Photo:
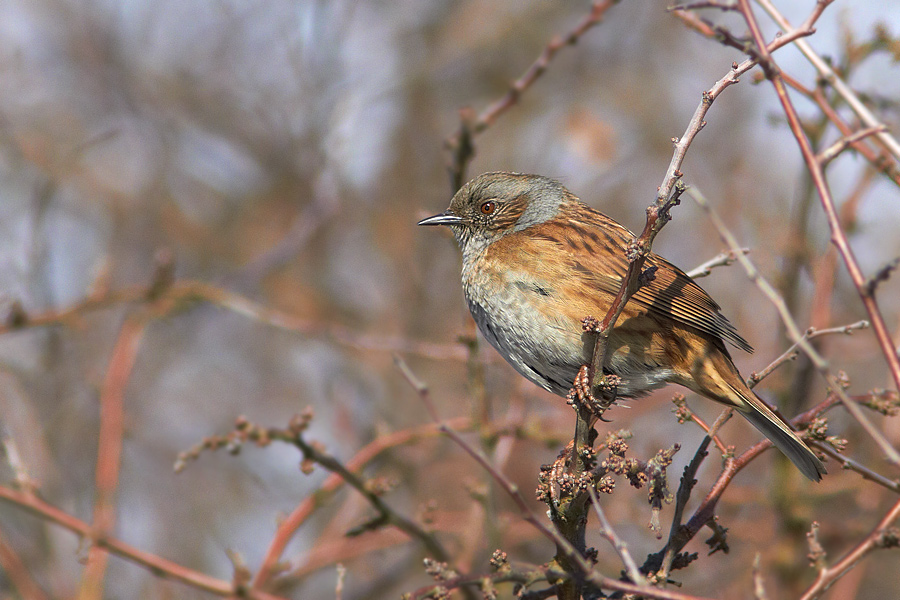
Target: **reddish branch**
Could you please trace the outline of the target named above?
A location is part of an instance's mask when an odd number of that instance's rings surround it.
[[[594,350],[592,365],[592,385],[598,385],[603,374],[600,368],[606,361],[606,339],[628,300],[639,287],[638,279],[646,256],[650,251],[654,237],[668,220],[668,211],[671,207],[673,196],[677,204],[676,185],[682,176],[681,168],[688,149],[696,136],[706,124],[705,117],[713,102],[725,89],[738,82],[740,76],[758,64],[757,60],[752,57],[739,64],[735,63],[730,71],[710,88],[702,93],[702,97],[682,137],[673,139],[674,147],[673,155],[658,191],[656,202],[647,209],[647,219],[644,230],[634,242],[634,251],[627,274],[609,311],[602,321]],[[765,50],[771,52],[800,38],[814,33],[814,24],[824,7],[818,7],[803,26],[776,39]],[[679,11],[675,14],[683,15],[685,11]],[[711,35],[716,33],[711,29]]]
[[[851,136],[855,133],[851,128],[828,101],[820,86],[810,90],[788,74],[780,73],[786,83],[816,103],[822,112],[830,122],[834,124],[845,138]],[[900,168],[891,158],[889,153],[883,150],[877,151],[861,140],[856,140],[850,145],[853,149],[859,152],[877,171],[882,173],[900,187]],[[704,36],[712,39],[719,37],[728,30],[716,26],[692,13],[678,7],[673,14],[692,29]],[[867,128],[873,135],[891,138],[882,129],[883,125],[878,122]],[[776,48],[775,44],[788,38],[782,35],[769,46],[770,52]],[[799,31],[805,34],[810,33],[801,27]],[[757,63],[754,59],[749,66],[754,67]],[[817,9],[825,6],[817,5]],[[799,30],[790,29],[795,33]],[[798,44],[803,43],[801,39]],[[741,46],[738,41],[736,45]]]
[[[787,118],[789,126],[795,137],[820,199],[831,230],[831,240],[841,255],[865,307],[874,331],[886,360],[896,387],[900,391],[900,360],[874,295],[867,290],[867,282],[859,266],[840,221],[824,172],[822,163],[817,158],[804,132],[798,115],[788,95],[785,83],[766,45],[748,0],[738,0],[738,5],[750,30],[760,57],[760,64],[766,76],[772,83]],[[900,464],[900,457],[892,447],[881,442],[879,436],[874,436],[892,462]],[[859,420],[858,409],[853,403],[845,402],[849,411]],[[820,1],[816,7],[823,7],[828,3]]]
[[[850,399],[841,383],[831,371],[827,362],[813,347],[800,331],[799,327],[788,309],[785,301],[774,288],[759,272],[747,257],[740,255],[738,259],[751,281],[763,292],[776,308],[792,341],[803,350],[822,377],[826,380],[829,387],[839,398],[847,410],[877,444],[892,462],[900,463],[900,454],[866,416],[855,402]],[[739,247],[736,239],[715,211],[698,192],[692,190],[692,195],[697,203],[706,211],[721,237],[734,250]]]
[[[6,576],[23,600],[47,600],[47,596],[31,575],[19,555],[6,541],[0,532],[0,569]]]
[[[298,505],[291,514],[280,523],[278,529],[269,546],[260,568],[253,581],[251,590],[262,589],[270,578],[277,572],[279,562],[286,546],[300,527],[317,508],[326,504],[331,495],[347,482],[339,473],[332,473],[315,493]],[[359,451],[345,465],[347,470],[355,473],[384,452],[395,447],[408,444],[439,433],[439,427],[433,423],[423,426],[380,436]],[[451,422],[454,428],[467,428],[472,421],[467,418],[458,418]]]
[[[816,54],[808,43],[800,39],[796,45],[800,51],[819,72],[822,79],[828,82],[855,113],[866,127],[878,127],[882,125],[857,95],[835,72],[826,60]],[[881,131],[875,135],[881,145],[898,160],[900,160],[900,144],[895,138],[885,131]],[[785,32],[789,32],[793,29],[790,24],[778,10],[773,6],[769,0],[758,0],[759,4],[778,24]],[[816,10],[820,11],[834,0],[817,0]]]
[[[766,450],[775,446],[767,439],[763,439],[750,447],[738,456],[726,461],[724,467],[716,481],[701,503],[695,510],[690,519],[683,526],[673,526],[672,533],[666,546],[663,550],[663,554],[676,554],[684,548],[714,516],[718,501],[738,473]],[[836,395],[832,394],[816,406],[790,420],[792,427],[796,429],[802,429],[829,410],[842,403]],[[883,485],[888,489],[896,491],[897,484],[872,472],[867,468],[856,465],[863,477]],[[854,402],[867,403],[868,396],[853,397]],[[699,455],[706,451],[703,443],[691,464],[698,460]],[[828,454],[833,455],[825,444],[816,446]],[[679,489],[678,501],[681,502],[682,493]],[[645,570],[649,563],[645,563]]]
[[[441,430],[483,467],[514,501],[520,512],[521,517],[537,529],[542,535],[556,544],[579,571],[569,574],[581,578],[587,583],[599,589],[609,589],[656,600],[702,600],[702,598],[645,585],[638,585],[607,577],[594,570],[592,564],[576,550],[574,546],[557,531],[546,524],[528,505],[516,484],[500,471],[478,450],[469,444],[454,430],[442,421],[430,397],[427,385],[420,381],[403,360],[396,356],[396,363],[404,377],[416,390],[434,421],[439,424]]]
[[[114,554],[145,568],[158,577],[187,584],[194,588],[225,597],[239,595],[231,582],[218,579],[188,568],[150,553],[142,551],[111,536],[96,537],[93,528],[88,524],[49,504],[32,494],[0,486],[0,499],[12,503],[42,519],[55,523],[85,538],[93,539],[95,544]],[[258,591],[251,594],[243,594],[245,598],[256,600],[285,600],[281,597]]]
[[[118,485],[124,427],[124,394],[136,357],[139,344],[145,329],[146,319],[132,316],[126,320],[119,334],[101,390],[100,399],[100,423],[96,469],[96,495],[93,518],[92,538],[103,538],[111,534],[115,523],[115,498]],[[103,597],[103,582],[108,556],[102,545],[91,545],[82,579],[80,594],[81,599],[99,598]]]
[[[155,284],[130,287],[113,291],[102,290],[69,307],[37,314],[28,313],[17,304],[0,327],[0,335],[28,328],[60,325],[77,327],[88,314],[122,304],[153,303],[156,314],[168,314],[185,309],[196,303],[206,302],[273,327],[305,335],[320,337],[352,349],[394,352],[416,355],[436,360],[467,361],[469,354],[464,343],[439,344],[386,335],[365,335],[352,328],[336,325],[327,325],[262,305],[241,295],[202,281],[183,280],[173,282],[154,297]]]
[[[821,566],[817,579],[801,598],[801,600],[813,600],[819,597],[829,589],[831,585],[853,568],[867,555],[875,550],[883,548],[895,548],[900,547],[900,532],[896,529],[890,529],[891,524],[900,517],[900,500],[898,500],[867,537],[831,567]]]

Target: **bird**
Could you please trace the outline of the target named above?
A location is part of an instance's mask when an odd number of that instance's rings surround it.
[[[420,220],[418,226],[449,226],[462,252],[462,286],[468,307],[482,335],[517,372],[547,391],[567,397],[582,367],[590,364],[596,334],[582,327],[587,316],[604,317],[611,305],[630,264],[626,254],[635,237],[626,227],[588,206],[556,180],[539,175],[508,172],[488,172],[475,177],[457,191],[445,212]],[[750,353],[753,349],[720,311],[720,307],[692,278],[664,258],[652,252],[646,256],[645,266],[654,269],[626,304],[608,339],[606,370],[617,377],[616,398],[639,398],[672,382],[736,410],[772,442],[811,481],[819,481],[826,470],[822,462],[781,418],[750,390],[731,358],[726,343]]]

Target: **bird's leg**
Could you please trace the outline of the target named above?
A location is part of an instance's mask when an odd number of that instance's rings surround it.
[[[591,388],[590,365],[582,365],[579,370],[573,383],[573,386],[567,395],[567,403],[577,410],[581,407],[586,408],[594,418],[607,422],[602,416],[604,409],[605,411],[604,403],[593,395]]]
[[[604,422],[610,422],[603,418],[603,413],[616,401],[617,387],[620,382],[620,378],[614,374],[606,373],[600,378],[598,388],[604,392],[602,399],[598,399],[593,392],[591,383],[593,376],[591,364],[581,366],[573,383],[573,387],[567,396],[568,403],[576,408],[575,404],[576,398],[582,406],[586,406],[596,418]],[[594,316],[586,316],[582,321],[582,328],[584,332],[597,333],[600,323]]]

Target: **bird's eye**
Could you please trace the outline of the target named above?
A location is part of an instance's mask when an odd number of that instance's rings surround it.
[[[486,215],[490,215],[495,211],[496,207],[496,202],[492,201],[488,201],[480,204],[480,210],[482,214]]]

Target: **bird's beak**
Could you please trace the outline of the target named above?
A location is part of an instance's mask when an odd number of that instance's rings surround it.
[[[459,216],[448,212],[444,212],[424,219],[416,223],[421,226],[450,225],[459,225],[463,224],[463,219]]]

